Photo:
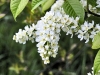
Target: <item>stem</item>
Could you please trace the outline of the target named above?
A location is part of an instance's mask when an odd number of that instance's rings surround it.
[[[86,46],[84,46],[83,49],[83,57],[82,66],[82,70],[81,75],[85,75],[85,71],[86,59]]]

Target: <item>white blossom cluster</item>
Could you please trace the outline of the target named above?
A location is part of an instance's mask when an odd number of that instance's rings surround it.
[[[82,39],[86,40],[85,43],[89,42],[90,37],[91,38],[93,42],[94,35],[95,36],[100,30],[100,25],[98,24],[97,23],[94,27],[94,21],[91,22],[93,23],[88,23],[86,20],[82,26],[81,24],[81,26],[77,33],[78,34],[78,38],[80,38],[80,40],[84,40]]]
[[[38,48],[38,53],[39,51],[41,58],[42,56],[42,60],[44,60],[44,64],[46,64],[50,62],[49,59],[50,55],[52,57],[56,57],[58,50],[58,42],[60,38],[59,35],[60,37],[60,33],[61,29],[65,32],[66,32],[67,35],[70,34],[73,36],[73,32],[75,32],[75,28],[78,26],[78,22],[79,18],[77,16],[75,20],[73,17],[69,17],[69,15],[66,15],[62,7],[61,7],[64,1],[63,0],[59,0],[57,1],[56,2],[51,8],[51,11],[47,12],[45,16],[40,19],[42,20],[38,21],[38,23],[36,25],[36,33],[37,37],[36,38],[36,42],[38,42],[37,46]]]
[[[58,42],[60,38],[60,32],[61,30],[67,33],[65,34],[67,35],[71,34],[71,38],[72,38],[74,33],[77,35],[80,40],[86,40],[86,44],[88,42],[90,38],[93,39],[96,34],[100,31],[100,25],[98,24],[97,23],[95,27],[94,25],[94,21],[91,22],[93,23],[88,23],[86,20],[83,25],[79,25],[78,23],[79,19],[79,17],[73,18],[74,17],[69,17],[69,15],[67,15],[64,11],[62,7],[64,0],[57,0],[56,3],[53,4],[50,11],[46,13],[44,17],[41,17],[41,20],[38,21],[36,25],[32,24],[33,25],[29,27],[27,26],[26,25],[24,30],[20,29],[19,28],[19,32],[14,35],[13,40],[15,40],[17,42],[25,44],[26,42],[26,41],[30,40],[30,41],[34,42],[34,38],[37,43],[38,51],[38,52],[42,58],[42,59],[44,62],[44,64],[46,64],[50,63],[49,59],[51,58],[49,57],[56,57],[58,50],[59,47]]]
[[[92,71],[88,73],[86,74],[89,75],[94,75],[94,72],[93,71],[94,71],[92,66]],[[95,74],[96,75],[100,75],[100,69],[97,74]]]
[[[58,47],[58,42],[60,38],[61,37],[59,37],[61,29],[60,29],[62,25],[61,25],[60,21],[63,16],[62,8],[61,7],[63,3],[63,0],[60,0],[56,1],[56,3],[51,7],[51,11],[47,12],[44,17],[42,17],[40,21],[37,22],[36,27],[36,42],[38,42],[37,46],[38,48],[38,52],[39,52],[41,57],[42,57],[43,62],[44,60],[44,64],[46,64],[50,62],[49,59],[50,55],[52,57],[56,57],[58,50],[59,45]]]
[[[85,43],[89,42],[89,39],[92,39],[92,42],[94,40],[94,36],[99,32],[100,32],[100,24],[98,24],[94,25],[94,21],[93,21],[90,23],[89,24],[86,20],[82,26],[81,24],[81,26],[76,34],[77,34],[79,39],[80,39],[80,41],[84,39],[85,41],[86,39]]]
[[[90,31],[92,27],[93,29],[94,23],[94,21],[91,22],[93,23],[89,23],[85,21],[83,25],[81,25],[81,26],[77,33],[78,33],[78,38],[80,38],[80,40],[84,40],[82,39],[86,40],[85,44],[86,43],[88,42],[90,37],[89,34],[89,29]]]
[[[28,40],[32,41],[33,44],[34,42],[35,35],[34,28],[35,30],[35,25],[33,23],[32,26],[28,27],[29,26],[25,26],[25,30],[19,29],[19,32],[17,33],[13,36],[13,40],[15,40],[15,41],[20,43],[21,44],[25,44],[27,40],[28,42]]]

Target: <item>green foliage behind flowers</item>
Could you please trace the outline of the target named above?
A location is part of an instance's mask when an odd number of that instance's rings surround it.
[[[76,16],[80,17],[80,22],[83,23],[85,14],[84,9],[79,1],[80,0],[66,0],[63,5],[64,11],[65,9],[66,14],[68,14],[72,17],[78,17]]]
[[[25,0],[10,0],[12,1],[6,0],[1,0],[0,7],[0,74],[3,75],[87,75],[87,72],[89,72],[92,66],[94,58],[97,52],[96,50],[92,50],[91,48],[92,42],[93,44],[92,48],[96,47],[96,49],[99,48],[99,39],[100,23],[98,20],[100,16],[99,13],[100,9],[99,11],[100,4],[98,0],[93,0],[93,2],[90,1],[92,0],[56,0],[58,1],[50,0],[26,0],[26,3]],[[20,29],[24,30],[25,25],[29,25],[25,29],[31,31],[32,26],[33,23],[37,26],[39,25],[40,31],[38,29],[38,28],[33,32],[37,31],[41,32],[42,28],[47,26],[48,28],[46,29],[48,29],[52,28],[54,33],[60,36],[59,42],[57,41],[52,44],[52,43],[55,39],[46,42],[44,45],[46,45],[45,48],[52,52],[54,48],[58,48],[58,52],[56,49],[54,50],[57,54],[56,58],[49,58],[50,59],[50,63],[46,65],[45,65],[40,56],[41,56],[45,57],[41,53],[41,51],[39,55],[36,45],[38,43],[32,43],[28,41],[24,45],[16,43],[16,42],[12,40],[14,33],[16,36],[16,32]],[[99,67],[96,67],[99,65],[99,51],[95,59],[94,66],[94,71],[95,75],[99,70]],[[29,32],[26,34],[30,37],[31,32]],[[48,56],[52,56],[56,57],[52,53]],[[36,22],[41,21],[40,24]],[[63,8],[62,6],[63,2],[64,2]],[[49,28],[48,25],[49,23],[51,23],[50,24]],[[71,34],[71,39],[69,34]],[[54,28],[51,26],[54,25]],[[33,38],[28,38],[29,39],[33,40],[31,39]],[[46,54],[47,55],[45,51],[44,54]],[[46,11],[43,13],[41,12]],[[14,20],[15,18],[16,22]],[[45,24],[42,23],[45,22]],[[47,37],[44,38],[47,39]],[[54,44],[57,43],[57,45]],[[44,13],[47,12],[46,14]]]
[[[99,46],[100,42],[99,38],[100,36],[100,31],[94,38],[92,47],[93,49],[97,49],[100,48],[100,44]]]

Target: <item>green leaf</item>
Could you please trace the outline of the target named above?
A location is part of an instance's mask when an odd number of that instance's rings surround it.
[[[80,16],[80,23],[83,23],[84,19],[84,15],[85,15],[84,9],[80,2],[78,1],[80,0],[65,0],[64,5],[63,3],[63,8],[66,13],[67,14],[72,17],[74,17],[74,18],[78,16],[79,18]]]
[[[42,8],[42,12],[43,12],[50,8],[51,6],[55,1],[56,0],[48,0],[43,4]]]
[[[92,49],[96,49],[100,48],[100,32],[94,36],[93,44],[92,45]]]
[[[32,13],[34,9],[35,9],[40,5],[47,1],[48,0],[32,0],[32,11],[31,9]]]
[[[16,20],[16,17],[20,14],[27,4],[29,0],[11,0],[10,7],[12,13],[15,20]]]
[[[100,24],[100,17],[96,16],[92,16],[94,15],[91,16],[86,19],[90,22],[93,20],[95,23],[96,24]]]
[[[92,6],[96,6],[96,0],[87,0],[88,4],[91,4]]]
[[[94,71],[94,75],[97,74],[100,69],[100,50],[99,50],[95,58],[94,63],[94,67],[93,65]]]

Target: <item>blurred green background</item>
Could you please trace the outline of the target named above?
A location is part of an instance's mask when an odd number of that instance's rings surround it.
[[[12,39],[14,34],[21,28],[23,29],[25,25],[30,25],[34,22],[35,24],[40,18],[40,17],[44,15],[46,13],[41,13],[41,8],[36,9],[34,13],[34,14],[30,12],[29,5],[25,8],[23,12],[18,16],[17,21],[15,21],[10,10],[10,0],[0,0],[0,75],[87,75],[87,72],[90,72],[93,65],[94,58],[97,52],[97,50],[92,50],[91,47],[91,42],[87,44],[84,43],[84,41],[79,41],[79,39],[75,35],[71,40],[70,36],[66,36],[66,34],[62,32],[61,33],[61,38],[59,42],[59,50],[58,54],[56,58],[50,58],[50,64],[46,65],[44,65],[42,60],[37,51],[36,44],[37,43],[32,44],[31,42],[26,42],[28,43],[24,45],[17,43]]]

